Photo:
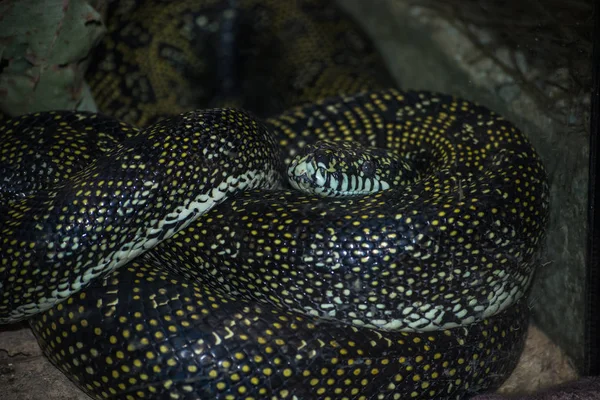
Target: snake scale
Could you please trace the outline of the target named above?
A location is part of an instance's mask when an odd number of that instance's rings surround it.
[[[47,358],[92,398],[227,399],[459,399],[499,386],[516,365],[528,326],[527,292],[548,217],[548,186],[544,167],[526,137],[512,124],[486,108],[449,95],[393,89],[378,55],[351,22],[326,1],[208,1],[197,2],[129,1],[113,3],[108,13],[108,31],[88,78],[102,114],[64,110],[19,116],[0,124],[0,254],[0,322],[9,323],[27,318]],[[319,140],[349,140],[402,154],[419,172],[418,179],[368,195],[345,198],[322,197],[292,190],[281,175],[292,159]]]

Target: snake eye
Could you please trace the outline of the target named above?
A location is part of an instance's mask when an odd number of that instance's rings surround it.
[[[361,169],[363,173],[366,177],[370,177],[374,175],[375,171],[375,164],[371,161],[369,160],[365,160],[367,161],[364,161],[361,167]]]

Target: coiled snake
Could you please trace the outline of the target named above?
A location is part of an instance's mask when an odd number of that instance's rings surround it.
[[[380,88],[375,79],[358,72],[376,57],[364,49],[368,57],[346,70],[327,57],[314,77],[318,81],[331,69],[338,72],[338,93],[363,92],[317,100],[262,120],[238,109],[222,108],[188,112],[164,119],[156,109],[177,111],[187,100],[147,95],[161,89],[152,85],[139,107],[116,106],[138,90],[125,82],[116,96],[107,96],[115,65],[102,63],[90,76],[101,108],[142,125],[154,122],[144,129],[98,114],[63,111],[28,115],[8,120],[0,128],[0,167],[4,177],[0,215],[0,322],[8,323],[27,317],[47,357],[81,388],[95,398],[261,399],[265,398],[332,399],[459,398],[498,386],[512,369],[522,347],[527,324],[526,294],[548,214],[548,190],[544,168],[529,142],[513,125],[484,107],[448,95]],[[348,198],[328,198],[292,190],[280,176],[293,158],[321,139],[327,144],[344,139],[395,152],[415,173],[389,189]],[[223,13],[215,4],[194,8],[186,3],[137,2],[136,17],[117,9],[115,20],[126,28],[110,30],[105,49],[116,49],[115,43],[129,43],[123,32],[137,32],[139,50],[155,48],[152,41],[144,42],[144,11],[154,15],[157,7],[180,22]],[[318,156],[304,155],[302,168],[292,167],[307,181],[309,158],[321,181],[341,189],[371,186],[393,161],[360,161],[349,176],[336,172],[339,166],[352,168],[328,150]],[[247,2],[240,9],[270,14],[279,35],[284,17],[348,33],[357,32],[349,22],[318,2]],[[339,45],[316,40],[307,45],[318,54],[335,55]],[[232,82],[209,102],[233,103]],[[297,24],[291,29],[302,38],[324,35]],[[264,115],[274,107],[268,100],[256,112]],[[164,31],[173,27],[166,18],[158,20]],[[167,109],[156,105],[164,101],[178,103]],[[306,101],[305,92],[293,96],[300,104]],[[255,98],[235,100],[246,107]]]

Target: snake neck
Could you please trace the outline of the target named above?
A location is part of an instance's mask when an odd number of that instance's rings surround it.
[[[29,261],[22,264],[21,276],[33,286],[45,288],[34,293],[28,292],[18,297],[14,295],[23,287],[10,278],[12,269],[6,266],[0,267],[1,288],[0,323],[14,322],[49,308],[77,292],[99,277],[103,276],[164,241],[227,198],[245,190],[258,187],[271,188],[278,186],[281,168],[274,140],[264,127],[245,113],[225,109],[188,113],[156,124],[130,139],[71,177],[68,181],[6,205],[7,209],[0,218],[1,233],[0,250],[10,261],[13,243],[28,249]]]

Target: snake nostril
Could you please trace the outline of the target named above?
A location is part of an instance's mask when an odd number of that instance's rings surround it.
[[[315,155],[315,161],[317,165],[322,164],[326,166],[328,166],[331,162],[332,158],[332,154],[329,152],[320,152]]]

